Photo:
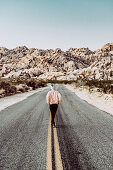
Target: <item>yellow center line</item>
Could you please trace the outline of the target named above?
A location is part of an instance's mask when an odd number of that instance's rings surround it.
[[[55,164],[56,170],[63,170],[62,162],[60,152],[58,140],[56,127],[55,129],[54,127],[54,144],[55,158]]]
[[[48,138],[47,151],[47,170],[52,170],[52,157],[51,144],[51,113],[50,115],[49,123],[48,134]]]
[[[54,144],[55,158],[55,166],[56,170],[63,170],[62,162],[60,152],[59,145],[58,141],[57,132],[56,128],[53,128],[54,138]],[[49,123],[48,134],[48,138],[47,153],[47,170],[52,170],[52,151],[51,146],[52,148],[51,139],[51,113],[50,115]],[[55,121],[56,123],[56,120]]]

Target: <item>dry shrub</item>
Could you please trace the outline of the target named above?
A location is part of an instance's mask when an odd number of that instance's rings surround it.
[[[91,88],[96,87],[100,89],[105,93],[112,93],[113,95],[113,80],[88,80],[85,85],[89,86]]]
[[[7,96],[13,94],[15,94],[17,90],[15,86],[8,82],[6,81],[8,80],[2,80],[1,78],[0,83],[0,89],[4,89],[4,95]]]

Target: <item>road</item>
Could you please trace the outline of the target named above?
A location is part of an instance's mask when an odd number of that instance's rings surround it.
[[[51,128],[50,121],[50,112],[47,104],[46,103],[46,95],[49,90],[49,88],[32,95],[26,99],[11,106],[5,109],[0,112],[0,170],[58,170],[100,170],[113,170],[113,116],[106,113],[89,104],[78,97],[72,92],[65,87],[61,85],[58,89],[62,96],[62,101],[58,108],[56,118],[56,128]]]

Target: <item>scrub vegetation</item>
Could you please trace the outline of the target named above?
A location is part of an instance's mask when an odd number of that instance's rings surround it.
[[[14,94],[26,92],[31,90],[35,90],[35,89],[47,86],[47,83],[43,81],[39,81],[35,79],[27,79],[21,78],[17,77],[19,78],[10,78],[6,79],[0,78],[0,98],[2,97],[9,96]]]
[[[101,91],[105,93],[106,93],[110,94],[109,93],[113,94],[113,80],[88,80],[85,84],[85,85],[90,87],[91,88],[95,88],[95,87],[99,90],[97,91]]]
[[[102,92],[110,94],[113,94],[113,80],[90,80],[84,81],[80,80],[76,81],[72,80],[73,81],[63,80],[49,80],[47,81],[43,80],[39,80],[32,78],[29,79],[25,78],[19,77],[17,78],[7,78],[9,79],[0,78],[0,97],[3,97],[19,93],[28,92],[26,91],[34,90],[38,88],[45,87],[50,83],[61,84],[74,84],[75,87],[83,87],[87,86],[88,87],[90,92],[95,88],[96,88],[98,92]]]

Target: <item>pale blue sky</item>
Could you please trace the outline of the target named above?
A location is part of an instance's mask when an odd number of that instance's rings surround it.
[[[93,50],[100,48],[105,44],[109,42],[113,42],[113,0],[0,0],[0,45],[9,48],[14,48],[17,46],[21,46],[25,45],[30,48],[32,47],[44,49],[50,49],[61,48],[62,50],[66,50],[71,47],[75,48],[78,47],[88,47]]]

